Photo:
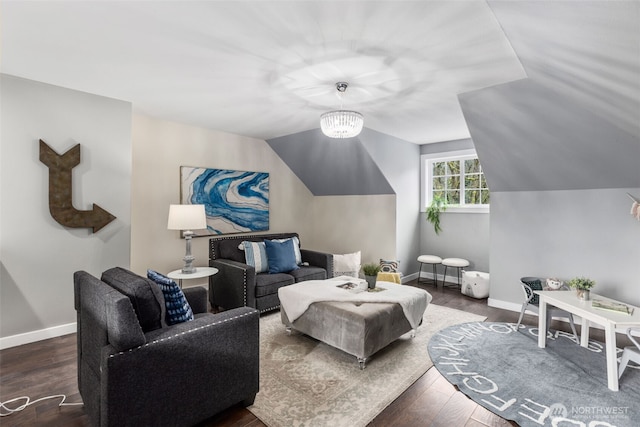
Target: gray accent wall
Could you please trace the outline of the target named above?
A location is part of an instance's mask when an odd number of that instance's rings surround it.
[[[268,140],[268,144],[290,168],[315,196],[394,194],[394,190],[376,163],[372,158],[363,143],[368,133],[366,129],[358,137],[343,139],[335,139],[327,137],[318,129],[303,132]]]
[[[518,279],[523,276],[556,277],[565,280],[578,276],[590,277],[597,282],[593,292],[639,306],[640,302],[640,223],[630,215],[631,200],[626,193],[640,197],[640,187],[632,188],[580,190],[503,192],[492,193],[491,234],[491,278],[492,282],[490,298],[498,305],[502,302],[521,303],[522,297]]]
[[[583,108],[581,104],[530,79],[526,79],[474,92],[460,94],[459,100],[480,159],[491,191],[551,191],[555,190],[635,187],[640,183],[640,138],[611,123],[605,118]]]
[[[426,207],[421,207],[420,228],[420,254],[436,255],[444,258],[453,257],[467,259],[470,263],[468,270],[490,272],[490,213],[469,213],[444,211],[441,215],[441,232],[436,234],[431,223],[427,221],[424,211]],[[448,152],[471,149],[475,148],[473,141],[469,139],[463,139],[423,145],[420,148],[420,154],[444,154]],[[422,275],[431,277],[431,266],[424,265]],[[456,270],[446,270],[451,281],[455,279]],[[444,273],[441,265],[438,269],[438,274]]]
[[[418,267],[417,258],[419,254],[420,234],[420,208],[419,204],[420,184],[419,146],[397,138],[369,129],[364,129],[361,135],[361,140],[371,157],[379,167],[396,194],[396,257],[400,262],[400,270],[406,275],[416,272]]]
[[[73,273],[80,269],[96,275],[113,266],[128,267],[130,258],[131,166],[131,104],[125,102],[2,74],[1,79],[1,156],[0,275],[0,349],[38,340],[75,332],[76,314],[74,308]],[[73,170],[73,206],[80,210],[91,210],[93,202],[113,214],[116,219],[94,234],[89,228],[67,228],[55,221],[49,211],[49,172],[47,166],[39,161],[39,138],[61,155],[78,143],[81,147],[81,162]]]

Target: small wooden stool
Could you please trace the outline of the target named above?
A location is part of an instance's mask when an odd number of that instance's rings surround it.
[[[447,267],[453,267],[457,268],[457,275],[458,281],[457,286],[461,288],[461,269],[470,265],[469,261],[465,259],[459,258],[446,258],[442,260],[442,263],[445,267],[443,278],[443,286],[445,286],[446,275]]]
[[[421,255],[416,259],[420,264],[420,269],[418,279],[418,284],[421,284],[421,279],[420,281],[422,269],[423,264],[431,264],[433,273],[433,279],[432,283],[437,286],[437,274],[436,265],[442,263],[442,258],[438,256],[432,255]]]

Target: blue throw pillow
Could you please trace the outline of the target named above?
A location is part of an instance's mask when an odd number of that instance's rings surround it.
[[[283,242],[287,240],[292,240],[293,242],[294,251],[296,260],[296,264],[300,265],[302,262],[300,247],[300,243],[298,237],[296,236],[291,237],[293,238],[280,239],[276,239],[273,241]]]
[[[155,271],[149,269],[147,272],[147,277],[158,285],[162,291],[164,297],[166,309],[166,321],[168,325],[171,325],[193,320],[194,316],[191,308],[182,290],[173,280]]]
[[[269,273],[273,274],[274,273],[288,272],[299,268],[296,262],[293,240],[289,239],[283,242],[279,242],[275,240],[264,240],[269,268]]]

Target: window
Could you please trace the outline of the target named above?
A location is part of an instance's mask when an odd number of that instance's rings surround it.
[[[472,212],[470,211],[487,212],[490,201],[490,194],[480,162],[474,150],[466,150],[455,152],[423,155],[423,207],[427,207],[436,196],[448,204],[447,211]]]

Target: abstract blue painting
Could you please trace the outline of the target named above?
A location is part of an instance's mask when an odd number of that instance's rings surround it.
[[[194,236],[262,231],[269,230],[269,174],[264,172],[254,172],[181,166],[181,204],[204,204],[207,217],[207,230],[194,230]]]

